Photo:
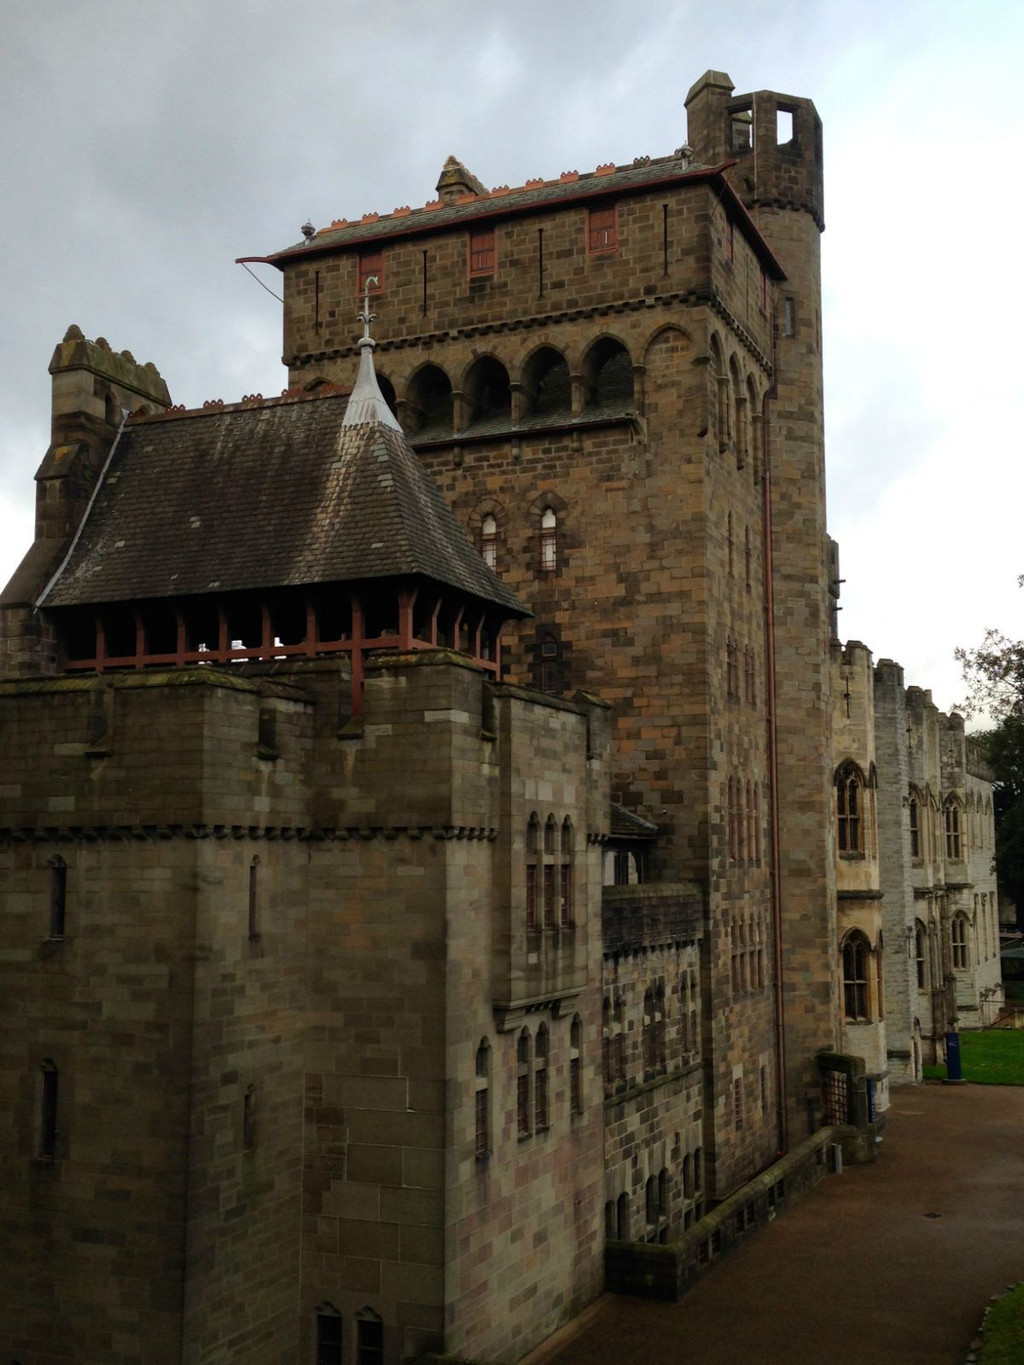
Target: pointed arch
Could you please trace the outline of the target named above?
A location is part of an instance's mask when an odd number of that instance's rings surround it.
[[[403,424],[411,435],[419,440],[440,439],[453,433],[453,390],[451,381],[446,371],[430,361],[417,369],[411,376],[406,387],[403,417]]]

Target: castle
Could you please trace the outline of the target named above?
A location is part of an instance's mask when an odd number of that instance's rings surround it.
[[[22,1362],[342,1362],[384,1365],[431,1350],[512,1363],[585,1306],[641,1245],[691,1246],[696,1269],[823,1162],[821,1134],[851,1128],[866,1153],[883,1122],[888,1082],[914,1081],[953,1021],[982,1022],[999,999],[989,780],[957,717],[943,717],[892,663],[833,639],[838,573],[825,525],[819,239],[823,224],[821,125],[811,101],[765,92],[736,98],[726,75],[708,71],[687,95],[689,143],[666,156],[489,190],[452,157],[426,206],[332,225],[269,258],[284,280],[284,395],[176,410],[158,371],[72,328],[53,354],[53,439],[37,475],[37,538],[0,600],[0,861],[5,952],[3,1346]]]

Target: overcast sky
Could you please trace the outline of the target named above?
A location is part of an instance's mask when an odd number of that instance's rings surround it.
[[[0,582],[5,582],[30,542],[34,473],[49,441],[49,356],[71,322],[158,366],[178,404],[282,390],[280,305],[233,261],[296,242],[300,225],[426,202],[447,154],[454,153],[488,186],[670,152],[685,140],[685,92],[708,67],[728,71],[738,93],[767,88],[813,99],[825,125],[826,229],[823,245],[829,529],[840,542],[843,585],[841,632],[904,664],[907,682],[930,688],[944,709],[963,696],[953,647],[976,644],[988,625],[1024,637],[1022,524],[1024,399],[1020,341],[1024,301],[1019,252],[1024,114],[1024,4],[986,0],[713,0],[363,0],[276,0],[5,0],[0,58],[2,301],[0,337]],[[264,282],[279,293],[279,273],[262,267]]]

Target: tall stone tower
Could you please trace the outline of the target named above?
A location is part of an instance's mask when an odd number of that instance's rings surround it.
[[[812,1054],[835,1038],[835,888],[832,849],[814,833],[833,829],[828,651],[829,597],[824,470],[820,247],[823,218],[822,127],[812,101],[767,91],[737,96],[725,73],[709,71],[691,88],[687,100],[689,138],[701,160],[733,160],[728,177],[787,274],[778,292],[773,362],[775,381],[766,436],[773,589],[775,717],[781,923],[786,944],[783,988],[789,1101],[798,1110],[800,1093],[817,1094]]]

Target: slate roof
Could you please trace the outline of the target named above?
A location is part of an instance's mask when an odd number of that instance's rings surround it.
[[[329,395],[136,418],[123,430],[70,555],[39,604],[51,607],[410,576],[426,577],[502,608],[508,617],[530,614],[483,561],[398,428],[375,421],[344,425],[347,395]]]
[[[316,255],[363,243],[444,229],[477,219],[512,216],[574,201],[638,192],[687,179],[697,182],[721,177],[732,161],[711,167],[699,165],[678,154],[651,159],[642,157],[632,166],[607,165],[592,172],[570,172],[556,180],[536,180],[518,188],[499,187],[481,195],[464,195],[462,202],[448,203],[438,200],[414,210],[402,208],[389,215],[369,214],[359,221],[338,220],[317,232],[308,242],[302,241],[263,258],[240,258],[264,260],[280,267],[302,255]],[[773,276],[784,278],[783,272],[727,181],[722,178],[718,193],[728,200],[741,227]]]
[[[658,826],[617,804],[611,803],[610,835],[615,838],[637,838],[652,839],[658,836]]]

